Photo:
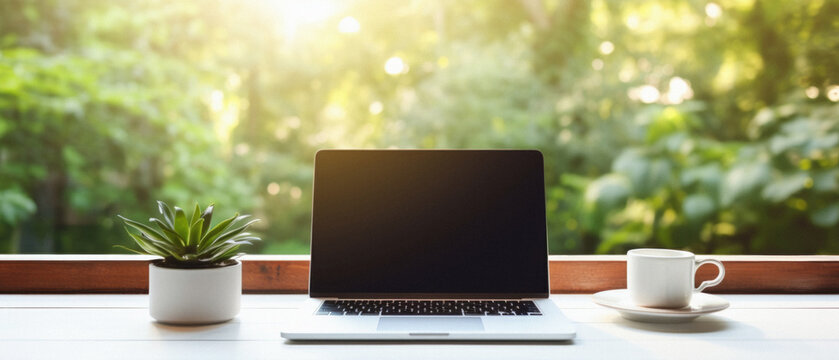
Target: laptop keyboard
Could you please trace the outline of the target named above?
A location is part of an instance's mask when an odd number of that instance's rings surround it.
[[[533,301],[525,300],[504,300],[492,301],[470,300],[445,301],[441,300],[326,300],[317,311],[316,315],[366,316],[414,315],[453,316],[526,316],[543,315]]]

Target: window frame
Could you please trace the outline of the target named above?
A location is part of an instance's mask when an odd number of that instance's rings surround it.
[[[41,293],[109,293],[140,294],[148,292],[148,263],[155,257],[139,255],[13,255],[0,255],[0,293],[36,294]],[[709,288],[708,293],[839,293],[839,255],[802,255],[780,256],[744,255],[701,255],[697,258],[711,257],[723,261],[726,267],[726,278],[720,286]],[[622,255],[550,255],[549,259],[550,283],[551,293],[581,294],[626,287],[626,257]],[[243,258],[243,293],[307,293],[309,255],[248,255]],[[712,267],[701,267],[696,282],[714,277],[717,271]]]

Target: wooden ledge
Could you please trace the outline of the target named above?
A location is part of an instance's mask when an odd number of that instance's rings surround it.
[[[148,289],[148,262],[152,257],[136,255],[0,255],[0,293],[145,293]],[[726,277],[721,285],[707,290],[713,293],[839,293],[839,256],[701,256],[697,258],[711,257],[722,260],[726,267]],[[565,256],[550,256],[551,293],[588,293],[626,287],[625,255],[569,255]],[[243,258],[243,291],[247,293],[307,293],[309,255],[250,255]],[[711,266],[703,266],[697,276],[697,282],[713,278],[717,270]]]

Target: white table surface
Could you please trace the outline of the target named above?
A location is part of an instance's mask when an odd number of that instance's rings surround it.
[[[591,302],[590,295],[552,295],[553,299],[569,318],[577,324],[577,338],[569,342],[303,342],[290,342],[279,337],[281,329],[305,295],[244,295],[241,312],[236,319],[223,324],[195,327],[168,326],[156,323],[148,314],[146,295],[0,295],[0,359],[380,359],[604,359],[839,359],[839,295],[722,295],[732,303],[730,308],[686,324],[646,324],[624,320],[615,311],[599,307]]]

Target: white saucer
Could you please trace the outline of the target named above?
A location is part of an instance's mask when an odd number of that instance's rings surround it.
[[[719,311],[729,307],[729,302],[720,297],[705,293],[695,293],[692,297],[690,304],[686,307],[678,309],[669,309],[642,307],[634,304],[631,300],[627,289],[619,289],[599,292],[592,296],[593,301],[599,305],[617,310],[625,319],[644,322],[669,323],[676,323],[689,322],[702,315]]]

